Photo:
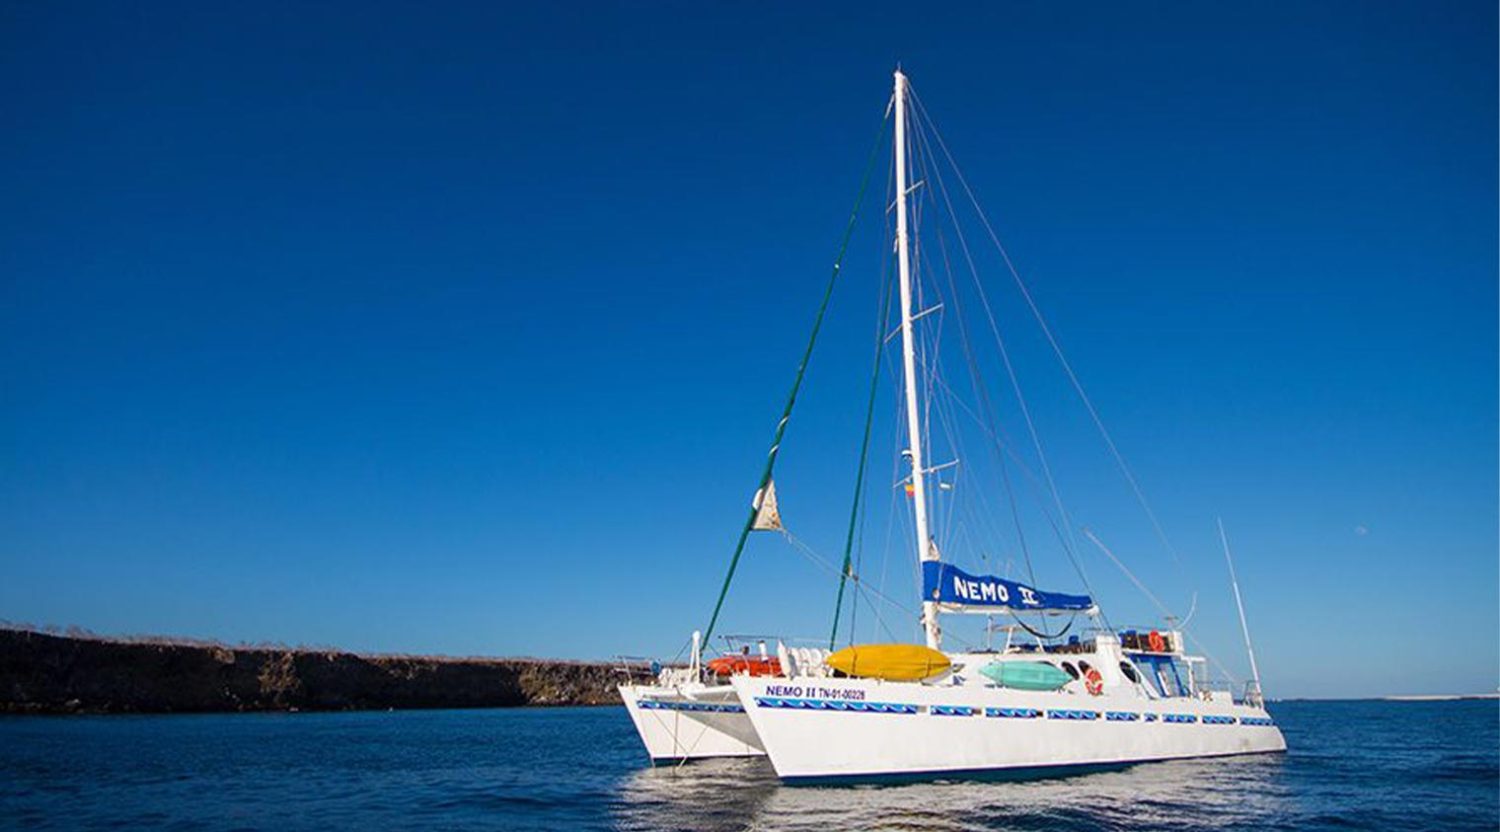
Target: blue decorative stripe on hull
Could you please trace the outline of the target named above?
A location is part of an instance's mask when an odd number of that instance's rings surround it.
[[[1047,717],[1050,719],[1073,720],[1081,720],[1088,721],[1098,719],[1099,713],[1095,711],[1071,709],[1056,709],[1047,711]]]
[[[781,777],[782,782],[791,786],[854,784],[890,784],[920,782],[949,779],[989,781],[1014,781],[1056,778],[1122,770],[1137,765],[1176,759],[1190,759],[1167,757],[1108,762],[1058,765],[925,770],[920,772],[886,773],[858,773],[831,775]],[[1195,755],[1200,758],[1286,753],[1281,750]]]
[[[1030,708],[1005,708],[985,708],[985,715],[988,717],[1029,719],[1036,718],[1040,718],[1043,714],[1042,710]]]
[[[918,714],[918,706],[913,704],[811,699],[776,697],[755,697],[755,704],[760,707],[785,709],[835,711],[846,712],[867,713]]]
[[[861,713],[916,714],[926,711],[934,716],[952,716],[967,717],[982,714],[986,717],[1009,719],[1033,719],[1045,717],[1053,720],[1127,722],[1194,724],[1200,722],[1200,717],[1192,714],[1119,711],[1102,712],[1083,709],[1042,709],[1019,707],[984,707],[961,705],[933,705],[925,707],[907,703],[870,702],[782,697],[755,697],[756,706],[767,708]],[[720,705],[704,703],[675,703],[644,700],[640,704],[641,708],[699,711],[743,712],[743,707],[736,705]],[[1274,726],[1270,718],[1203,715],[1200,723],[1208,725]]]
[[[727,704],[692,702],[679,702],[643,699],[639,701],[638,706],[644,710],[667,710],[697,712],[732,713],[744,713],[743,706],[736,704]]]

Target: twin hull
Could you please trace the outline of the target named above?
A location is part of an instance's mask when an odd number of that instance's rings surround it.
[[[934,686],[863,679],[779,679],[740,676],[731,680],[739,701],[778,775],[785,780],[862,779],[992,773],[1028,774],[1115,767],[1147,761],[1285,751],[1285,741],[1263,708],[1191,698],[1146,699],[1129,692],[1104,696],[1064,695],[968,686]]]
[[[621,685],[618,691],[653,763],[717,757],[751,757],[765,754],[753,727],[732,688],[725,686],[692,685],[676,686],[646,685]]]

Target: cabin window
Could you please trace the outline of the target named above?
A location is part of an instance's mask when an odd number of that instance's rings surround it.
[[[1131,683],[1139,683],[1139,677],[1133,665],[1127,661],[1121,661],[1120,666],[1121,672]]]
[[[1061,663],[1062,669],[1070,675],[1075,680],[1080,677],[1080,672],[1071,662],[1065,661]]]
[[[1079,661],[1078,666],[1082,673],[1087,674],[1091,669],[1090,665],[1085,661]]]

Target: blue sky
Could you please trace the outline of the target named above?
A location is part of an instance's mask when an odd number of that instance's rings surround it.
[[[1194,629],[1235,670],[1244,667],[1212,518],[1229,524],[1269,693],[1289,697],[1490,690],[1497,684],[1496,293],[1496,22],[1493,4],[992,4],[915,13],[912,6],[448,5],[7,4],[0,12],[0,80],[8,114],[0,154],[0,617],[14,622],[394,651],[590,657],[673,652],[707,617],[858,182],[859,172],[899,60],[975,186],[1182,556],[1166,556],[1064,389],[1038,397],[1073,510],[1178,610],[1199,594]],[[861,227],[777,474],[787,522],[820,553],[839,552],[862,416],[879,258],[873,222]],[[780,542],[754,539],[726,609],[726,630],[825,634],[835,584]],[[1113,619],[1149,622],[1154,611],[1105,560],[1085,552],[1085,565]],[[1040,581],[1076,590],[1056,563]]]

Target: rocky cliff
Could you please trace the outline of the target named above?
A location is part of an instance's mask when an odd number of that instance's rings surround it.
[[[162,713],[223,711],[451,708],[599,704],[619,702],[615,686],[624,678],[609,664],[526,659],[489,659],[364,655],[335,651],[254,647],[246,648],[161,641],[125,641],[53,635],[26,630],[0,629],[0,713]]]

